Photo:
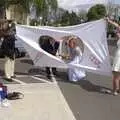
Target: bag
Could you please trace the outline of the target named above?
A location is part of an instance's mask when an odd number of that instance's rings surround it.
[[[19,92],[11,92],[13,93],[8,93],[6,98],[9,100],[12,100],[21,99],[25,96],[21,93]]]
[[[1,98],[4,99],[6,98],[7,94],[7,86],[6,86],[1,83],[0,84],[0,88],[2,89],[1,94]]]

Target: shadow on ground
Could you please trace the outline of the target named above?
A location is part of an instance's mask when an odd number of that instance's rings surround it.
[[[106,94],[106,91],[111,91],[113,90],[104,86],[97,85],[88,80],[85,79],[87,78],[82,78],[84,79],[77,81],[79,82],[75,82],[69,81],[67,74],[67,72],[58,72],[58,76],[56,76],[58,82],[63,82],[72,84],[80,86],[81,88],[89,92],[97,92],[102,94]]]
[[[73,84],[74,86],[74,84],[79,86],[83,89],[89,92],[92,92],[105,93],[105,91],[109,90],[110,91],[112,90],[108,88],[103,86],[97,85],[88,80],[86,80],[86,78],[77,82],[73,82],[69,81],[68,77],[67,72],[66,70],[62,71],[64,70],[57,69],[57,75],[56,73],[55,77],[57,81],[63,83],[61,82],[66,83]],[[14,74],[21,75],[38,75],[40,76],[36,76],[40,78],[47,79],[48,81],[45,70],[44,68],[32,68],[28,70],[27,73],[17,72]],[[20,60],[23,62],[27,62],[28,64],[32,64],[32,61],[30,60]]]
[[[87,80],[80,80],[78,83],[80,86],[80,87],[89,92],[96,92],[101,93],[105,93],[109,90],[110,91],[112,91],[112,89],[102,86],[94,84],[91,82]],[[76,83],[76,84],[77,84],[77,83]]]
[[[5,75],[4,70],[1,70],[0,68],[0,76],[4,76]]]
[[[23,59],[25,60],[20,60],[21,63],[26,63],[30,65],[34,65],[32,60],[28,59]]]

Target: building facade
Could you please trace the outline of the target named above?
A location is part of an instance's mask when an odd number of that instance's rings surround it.
[[[6,18],[9,19],[15,20],[17,23],[22,24],[27,24],[27,15],[24,11],[22,7],[19,5],[10,5],[8,9],[6,9]]]

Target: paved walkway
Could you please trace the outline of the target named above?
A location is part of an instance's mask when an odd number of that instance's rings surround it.
[[[19,84],[13,85],[12,84],[7,86],[10,92],[13,91],[18,91],[24,93],[24,98],[19,100],[10,101],[11,105],[10,107],[6,108],[0,108],[0,120],[75,120],[75,119],[69,107],[58,86],[56,85],[58,84],[53,84],[51,85],[47,83],[38,83],[36,84],[23,85]]]

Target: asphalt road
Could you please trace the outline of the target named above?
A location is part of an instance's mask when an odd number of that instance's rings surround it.
[[[7,84],[27,84],[48,83],[52,83],[54,84],[57,80],[58,85],[60,88],[71,110],[76,118],[76,120],[119,120],[120,118],[120,106],[119,102],[120,98],[120,95],[116,96],[112,96],[114,95],[104,93],[104,90],[113,88],[112,87],[112,81],[111,77],[102,76],[91,73],[87,73],[87,75],[86,80],[83,80],[77,83],[73,83],[69,82],[67,78],[66,71],[60,70],[59,68],[58,72],[58,76],[55,76],[55,80],[51,80],[47,79],[46,74],[44,70],[44,68],[37,68],[33,67],[32,62],[29,58],[21,58],[16,60],[16,65],[15,72],[17,77],[14,82],[9,82],[2,79],[2,78],[4,75],[4,59],[0,59],[0,69],[1,81]],[[109,46],[110,52],[110,54],[113,54],[115,49],[114,47]]]

